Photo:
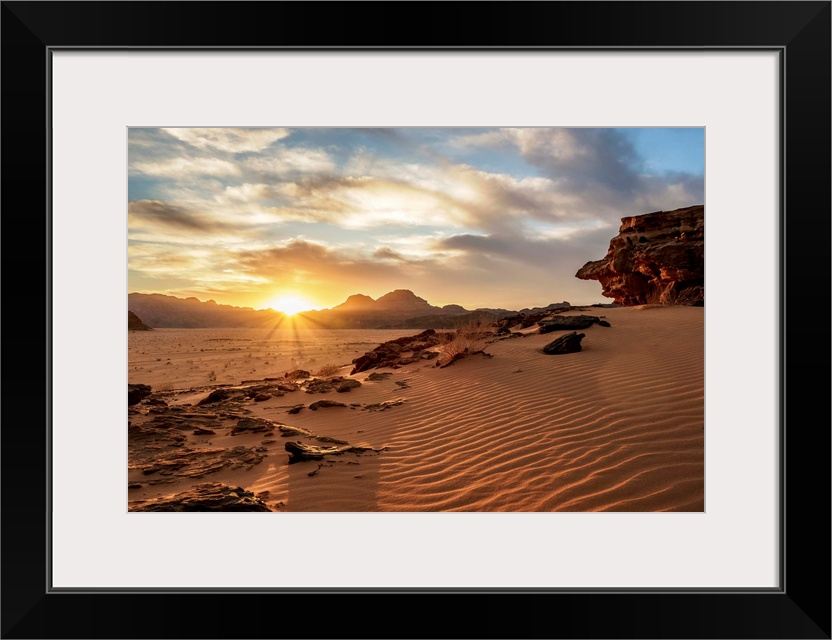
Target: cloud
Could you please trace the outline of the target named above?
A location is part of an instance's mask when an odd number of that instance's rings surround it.
[[[403,255],[386,246],[382,246],[375,250],[372,257],[376,260],[381,260],[404,261],[405,259]]]
[[[150,161],[137,161],[130,164],[131,172],[169,179],[174,179],[195,176],[205,176],[228,177],[241,175],[240,168],[233,163],[217,158],[192,158],[179,157]]]
[[[443,251],[450,250],[454,251],[473,252],[488,254],[499,253],[505,253],[509,248],[509,244],[507,240],[488,236],[482,236],[467,234],[455,235],[440,239],[435,242],[435,248]]]
[[[335,170],[335,164],[330,155],[321,149],[291,148],[276,148],[271,154],[247,158],[242,165],[249,171],[260,177],[272,177],[295,176],[301,174],[310,174],[327,173]]]
[[[204,150],[211,149],[231,153],[257,152],[265,149],[277,141],[289,136],[289,130],[282,128],[165,128],[161,130],[194,147]]]
[[[129,225],[132,230],[144,229],[158,225],[192,231],[206,232],[215,230],[227,226],[218,221],[200,214],[193,210],[170,202],[155,200],[143,200],[129,203],[128,207]]]

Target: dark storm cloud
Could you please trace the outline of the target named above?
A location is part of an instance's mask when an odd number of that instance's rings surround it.
[[[589,187],[598,184],[622,194],[632,194],[639,184],[638,177],[643,165],[633,146],[620,132],[610,129],[566,129],[563,135],[553,136],[546,132],[531,137],[521,152],[528,162],[542,170],[545,175],[555,180],[565,181],[569,188],[583,191]]]

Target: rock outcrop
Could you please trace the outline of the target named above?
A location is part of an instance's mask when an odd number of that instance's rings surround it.
[[[259,512],[269,512],[270,510],[260,498],[256,497],[253,493],[242,488],[218,483],[201,483],[189,490],[167,497],[157,499],[148,503],[130,507],[129,511],[150,512]]]
[[[605,259],[586,263],[576,274],[579,279],[600,281],[603,295],[624,306],[648,304],[670,304],[700,306],[704,305],[704,204],[666,212],[662,211],[636,216],[623,218],[618,235],[611,240]]]
[[[137,404],[147,397],[151,395],[152,389],[150,385],[142,384],[132,384],[128,383],[128,407]]]
[[[147,326],[134,312],[128,310],[128,330],[132,331],[136,330],[147,331],[151,330],[151,327]]]
[[[437,356],[436,352],[427,350],[440,344],[440,337],[435,330],[430,329],[416,335],[398,338],[381,344],[372,351],[368,352],[352,361],[354,365],[351,375],[365,371],[372,368],[393,367],[414,363],[422,359],[431,359]]]

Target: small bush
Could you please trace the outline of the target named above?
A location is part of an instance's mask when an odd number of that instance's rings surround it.
[[[454,331],[442,335],[443,341],[439,346],[439,355],[438,362],[440,367],[447,366],[453,362],[467,355],[483,352],[490,339],[494,333],[494,329],[491,320],[477,319],[468,322],[460,326]]]
[[[340,365],[330,363],[322,366],[314,375],[318,377],[326,377],[331,376],[338,372],[341,367]]]

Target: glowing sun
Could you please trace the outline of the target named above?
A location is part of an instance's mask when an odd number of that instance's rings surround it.
[[[308,299],[295,295],[287,294],[275,298],[269,302],[269,306],[273,309],[281,312],[289,316],[291,316],[301,311],[313,309],[313,305]]]

